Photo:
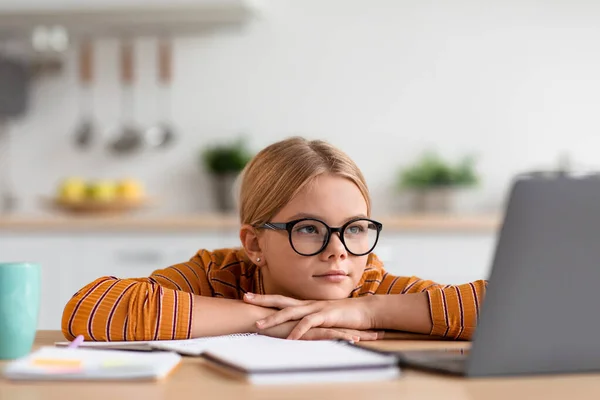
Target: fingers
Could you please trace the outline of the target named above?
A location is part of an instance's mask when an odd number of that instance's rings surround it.
[[[318,327],[322,325],[325,321],[323,313],[312,313],[302,319],[292,330],[288,336],[288,339],[295,340],[300,338],[307,332],[312,328]]]
[[[342,340],[355,342],[362,341],[372,341],[382,338],[382,332],[374,331],[363,331],[351,329],[335,328],[310,328],[303,336],[298,339],[303,340]]]
[[[248,303],[265,307],[276,308],[280,309],[290,307],[297,306],[309,303],[309,302],[301,300],[294,299],[289,297],[278,295],[261,295],[250,293],[246,293],[243,298],[244,301]]]
[[[267,329],[271,327],[276,326],[289,321],[298,320],[303,318],[313,313],[318,310],[318,305],[315,303],[293,307],[288,307],[276,312],[269,316],[263,319],[256,322],[257,327],[260,329]]]
[[[372,341],[380,339],[380,332],[368,330],[361,331],[359,330],[349,329],[345,329],[333,328],[342,331],[353,336],[353,337],[357,337],[362,341]]]
[[[340,340],[351,341],[355,342],[360,340],[359,337],[351,334],[342,330],[331,328],[313,328],[308,331],[305,335],[300,338],[302,340]]]

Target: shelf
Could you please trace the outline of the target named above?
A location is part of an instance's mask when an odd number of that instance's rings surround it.
[[[0,7],[0,36],[5,38],[28,37],[36,26],[52,26],[59,25],[65,27],[71,37],[86,35],[98,37],[122,37],[128,35],[135,35],[139,36],[160,34],[187,35],[229,26],[239,26],[248,21],[257,12],[257,2],[249,0],[181,0],[176,1],[160,0],[103,0],[84,1],[78,0],[53,0],[32,2],[22,5],[20,0],[3,1]]]
[[[0,217],[0,232],[79,231],[109,231],[176,232],[229,231],[233,232],[238,230],[240,225],[237,216],[233,215],[207,214],[203,215],[190,215],[155,217],[102,216],[92,217],[85,216],[77,217],[53,216],[26,216]],[[412,215],[408,214],[377,218],[383,223],[385,232],[434,233],[446,233],[487,234],[496,232],[501,221],[499,216],[495,215]]]

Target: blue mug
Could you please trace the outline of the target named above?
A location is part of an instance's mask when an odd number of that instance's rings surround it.
[[[39,264],[24,262],[12,262],[4,263],[0,262],[0,360],[15,359],[27,355],[31,351],[36,334],[40,302],[41,278],[41,269]]]

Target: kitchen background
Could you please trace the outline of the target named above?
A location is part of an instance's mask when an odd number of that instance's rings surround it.
[[[167,151],[142,153],[131,157],[113,157],[100,142],[89,151],[78,151],[72,143],[80,108],[76,45],[67,50],[65,67],[59,74],[38,79],[31,87],[30,109],[24,117],[11,125],[10,167],[22,214],[40,212],[39,196],[53,193],[60,178],[75,175],[94,178],[113,178],[126,175],[140,179],[162,203],[153,212],[167,214],[211,211],[213,206],[198,152],[208,144],[246,134],[253,151],[293,133],[328,140],[349,153],[364,171],[374,193],[375,211],[383,214],[397,210],[397,196],[394,190],[398,168],[413,161],[423,150],[434,147],[451,160],[474,152],[482,184],[468,196],[468,211],[497,210],[512,174],[525,169],[554,167],[564,152],[583,165],[597,165],[600,122],[595,111],[600,108],[600,55],[593,50],[600,36],[600,4],[583,1],[416,1],[281,0],[260,2],[254,17],[244,27],[174,39],[171,97],[172,120],[177,129],[177,143]],[[95,43],[95,79],[92,88],[94,118],[104,130],[117,124],[120,116],[119,40],[102,38]],[[150,125],[161,115],[157,98],[161,93],[155,83],[155,38],[135,39],[134,113],[137,124]]]
[[[144,150],[128,155],[116,155],[108,150],[109,128],[119,125],[124,106],[120,78],[120,36],[94,37],[91,100],[97,135],[89,150],[75,146],[75,132],[85,98],[78,77],[79,42],[74,39],[60,56],[62,68],[40,74],[31,80],[27,111],[9,124],[0,166],[18,201],[12,213],[0,219],[0,259],[34,259],[56,270],[54,281],[45,281],[46,295],[60,291],[40,325],[56,328],[63,303],[76,288],[100,275],[142,276],[169,263],[187,260],[197,248],[237,244],[235,224],[215,216],[214,187],[199,154],[208,147],[245,137],[251,152],[290,135],[324,139],[345,150],[362,167],[373,193],[374,215],[386,217],[390,228],[378,249],[392,272],[418,275],[450,283],[487,276],[498,219],[513,174],[532,169],[596,168],[599,164],[600,52],[594,51],[600,38],[600,3],[578,0],[533,1],[529,0],[452,1],[374,0],[163,1],[162,5],[211,4],[248,8],[250,12],[228,26],[172,36],[172,81],[168,88],[157,85],[157,35],[129,31],[133,52],[133,120],[141,127],[156,123],[168,108],[176,136],[172,145],[160,150]],[[137,221],[127,225],[111,217],[104,225],[95,220],[49,222],[42,218],[71,215],[49,207],[40,199],[54,196],[68,176],[94,180],[130,178],[140,182],[157,204],[134,213]],[[430,149],[453,163],[473,154],[479,184],[457,193],[452,207],[444,216],[414,215],[396,188],[400,169],[411,165]],[[66,10],[81,6],[74,0],[1,0],[0,5],[0,32],[10,21],[1,17],[6,10],[62,7]],[[94,1],[106,7],[127,4],[142,11],[147,1],[106,2]]]

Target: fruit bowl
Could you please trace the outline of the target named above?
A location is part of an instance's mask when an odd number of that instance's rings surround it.
[[[114,214],[135,211],[153,204],[151,200],[146,198],[132,199],[97,200],[93,199],[71,200],[56,198],[42,198],[42,201],[46,207],[72,213],[85,214]]]
[[[143,185],[138,180],[129,178],[118,180],[86,180],[75,176],[62,180],[53,198],[41,198],[45,206],[63,211],[82,214],[113,213],[122,213],[136,210],[149,205],[151,201],[146,197]]]

